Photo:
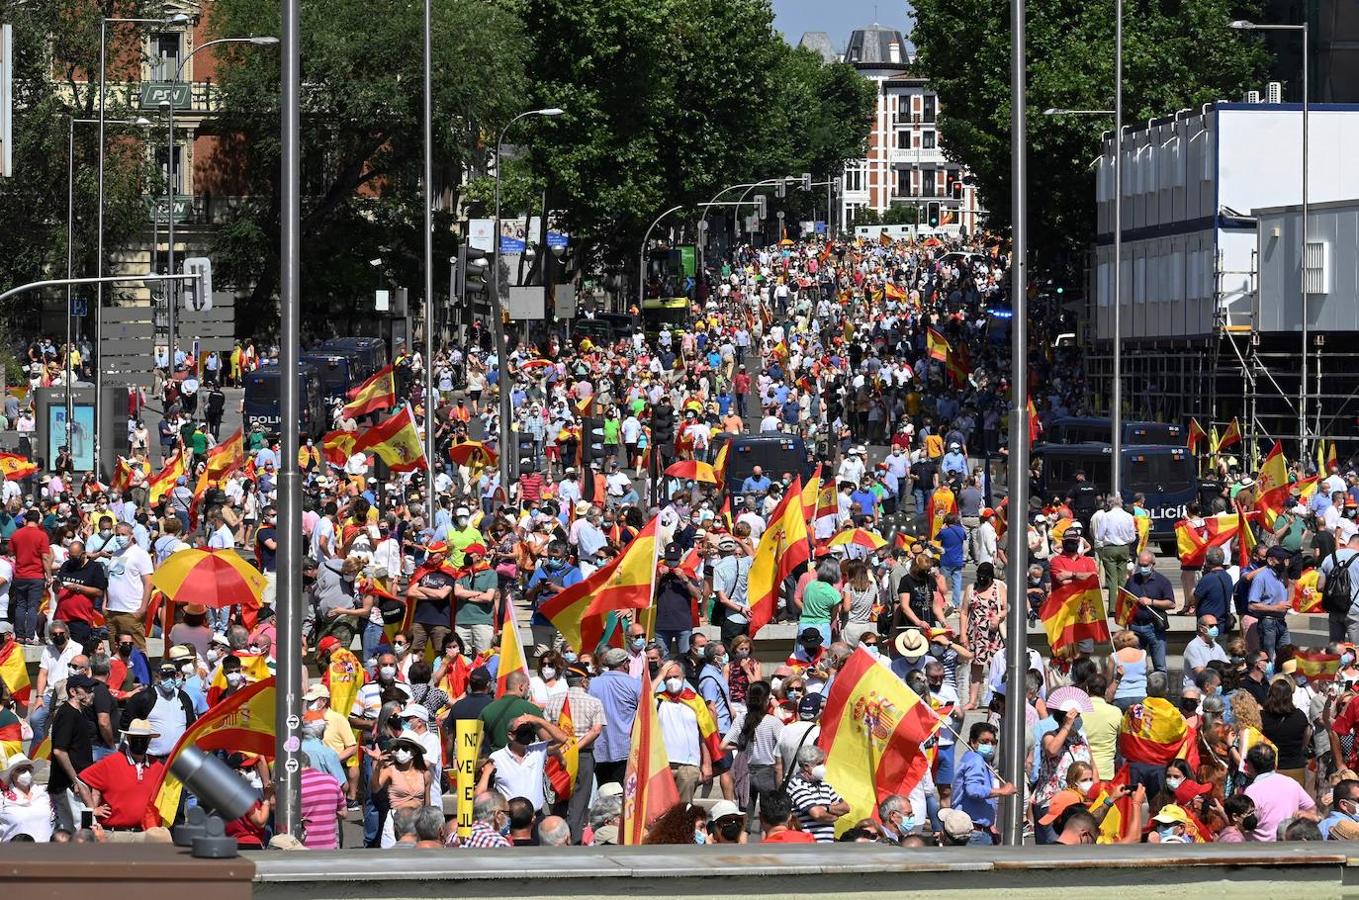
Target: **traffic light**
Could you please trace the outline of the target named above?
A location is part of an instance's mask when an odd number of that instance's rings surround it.
[[[833,189],[834,195],[839,196],[843,191],[843,176],[837,176],[832,179]]]
[[[767,217],[767,197],[761,194],[755,196],[755,213],[758,219],[762,221]]]
[[[812,187],[812,175],[809,173],[803,173],[801,176],[801,189],[805,192],[809,192]]]
[[[781,199],[786,197],[786,184],[785,180],[781,178],[775,183],[775,196]]]
[[[213,290],[211,261],[205,257],[192,257],[184,260],[183,269],[184,274],[198,275],[196,279],[183,282],[182,292],[184,309],[201,312],[212,309],[212,298]]]
[[[940,204],[937,202],[931,202],[927,204],[927,213],[928,223],[932,228],[938,226],[940,218]]]

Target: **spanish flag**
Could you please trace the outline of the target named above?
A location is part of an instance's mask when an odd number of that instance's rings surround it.
[[[839,832],[861,819],[875,817],[877,802],[892,794],[908,795],[928,770],[927,756],[922,748],[936,733],[942,722],[926,702],[861,647],[852,653],[831,685],[822,716],[818,744],[826,753],[826,779],[849,805],[851,810],[836,823]]]
[[[1202,533],[1187,520],[1179,520],[1175,526],[1178,553],[1182,566],[1203,566],[1207,550],[1211,547],[1224,545],[1237,536],[1240,524],[1240,519],[1237,513],[1220,513],[1214,516],[1205,518]]]
[[[938,361],[947,363],[951,349],[949,343],[938,331],[931,327],[927,331],[927,349],[929,357]]]
[[[807,522],[802,505],[800,477],[796,477],[770,516],[768,528],[761,537],[748,574],[748,602],[750,609],[749,635],[753,638],[763,626],[773,619],[777,606],[780,587],[784,580],[811,557],[811,549],[808,541]]]
[[[392,472],[409,472],[425,467],[425,459],[419,433],[416,428],[411,410],[407,405],[401,411],[362,433],[354,443],[353,452],[372,452],[382,459]]]
[[[812,475],[801,491],[801,502],[805,519],[809,522],[814,521],[818,502],[822,473],[822,464],[818,463]]]
[[[558,801],[567,799],[572,795],[579,771],[579,749],[576,740],[569,698],[564,698],[557,724],[568,737],[568,742],[560,748],[561,757],[548,756],[545,772]]]
[[[1028,419],[1028,432],[1030,444],[1037,443],[1041,434],[1042,428],[1036,407],[1032,399],[1029,399],[1026,406]]]
[[[955,386],[961,386],[966,383],[968,377],[971,373],[970,354],[966,344],[962,343],[956,351],[950,349],[945,365],[948,376]]]
[[[901,301],[907,299],[907,293],[893,282],[890,281],[885,283],[884,290],[885,296],[889,299]]]
[[[949,515],[957,512],[958,508],[956,498],[951,489],[944,485],[940,485],[931,494],[927,501],[926,514],[929,529],[928,538],[933,542],[944,525],[945,518]]]
[[[1116,624],[1122,628],[1128,628],[1135,615],[1139,599],[1124,587],[1119,587],[1117,595],[1116,604],[1113,617]]]
[[[322,439],[322,447],[325,459],[330,463],[338,467],[342,467],[353,452],[353,448],[357,439],[357,433],[343,430],[335,430],[325,434]]]
[[[1200,441],[1207,438],[1207,434],[1198,422],[1196,418],[1191,418],[1188,428],[1187,434],[1186,445],[1192,454],[1197,454],[1198,450],[1198,445]]]
[[[519,635],[512,605],[506,602],[500,637],[498,656],[496,698],[503,696],[507,687],[507,681],[510,674],[517,671],[528,677],[529,672],[526,656]]]
[[[1340,668],[1340,655],[1328,653],[1324,650],[1299,650],[1294,657],[1296,664],[1296,673],[1304,676],[1314,682],[1335,681]]]
[[[1226,429],[1222,434],[1213,452],[1219,452],[1225,448],[1241,443],[1242,436],[1238,419],[1234,417]]]
[[[648,826],[679,803],[679,795],[665,748],[650,678],[642,677],[641,692],[631,731],[629,753],[625,771],[623,804],[620,827],[622,845],[642,845]]]
[[[15,754],[22,752],[24,744],[22,734],[22,724],[17,715],[9,725],[0,725],[0,762],[4,761]]]
[[[243,465],[245,460],[243,429],[239,429],[234,434],[211,449],[207,457],[205,473],[211,480],[220,481]]]
[[[253,684],[266,680],[272,677],[266,656],[247,653],[243,651],[233,651],[231,655],[239,659],[241,664],[240,670],[246,677],[248,683]],[[223,667],[219,664],[213,674],[205,698],[210,707],[216,704],[229,687]]]
[[[731,442],[726,440],[718,451],[713,464],[713,469],[717,480],[716,484],[719,489],[724,488],[726,479],[726,472],[728,464],[728,456]]]
[[[604,636],[609,613],[627,610],[641,610],[652,606],[653,581],[660,549],[657,533],[657,518],[653,517],[627,546],[615,557],[587,578],[560,591],[540,605],[539,612],[553,623],[567,644],[579,654],[593,653]]]
[[[153,476],[148,482],[149,501],[153,507],[159,504],[175,487],[179,478],[185,476],[187,472],[187,462],[182,452],[176,452],[160,471]]]
[[[38,469],[37,465],[18,453],[0,453],[0,470],[3,474],[4,480],[19,481],[30,477],[36,473]]]
[[[348,648],[340,647],[332,651],[327,669],[323,674],[322,683],[326,685],[330,692],[330,707],[343,716],[349,717],[360,688],[367,682],[367,674],[356,656]]]
[[[1287,464],[1283,452],[1281,444],[1276,442],[1265,458],[1256,477],[1256,498],[1263,498],[1271,495],[1277,489],[1281,489],[1287,495],[1289,482]]]
[[[1324,471],[1328,472],[1338,468],[1338,454],[1335,440],[1331,440],[1328,445],[1328,449],[1326,459],[1326,465]]]
[[[110,485],[111,490],[120,493],[126,493],[132,486],[133,475],[136,468],[140,468],[145,476],[150,474],[149,464],[144,459],[135,463],[120,456],[117,459],[114,476]]]
[[[1196,771],[1198,762],[1198,753],[1195,745],[1196,731],[1189,728],[1183,716],[1173,704],[1165,698],[1149,697],[1129,708],[1123,718],[1118,739],[1118,751],[1127,761],[1162,766],[1177,758],[1184,758]]]
[[[1096,843],[1107,844],[1118,843],[1128,836],[1133,819],[1132,812],[1132,795],[1123,792],[1121,788],[1131,783],[1130,768],[1126,763],[1117,772],[1111,780],[1102,782],[1092,791],[1095,795],[1087,806],[1093,812],[1098,812],[1107,798],[1114,798],[1114,803],[1109,808],[1100,826],[1100,833]]]
[[[344,417],[355,418],[398,406],[393,364],[389,364],[349,391],[347,395],[348,402],[343,408]]]
[[[23,647],[11,637],[0,651],[0,677],[12,698],[19,703],[27,704],[31,691],[30,681],[27,671]]]
[[[1237,502],[1237,525],[1236,530],[1239,538],[1237,543],[1238,555],[1238,565],[1244,567],[1250,563],[1252,553],[1257,543],[1256,535],[1249,519],[1260,515],[1255,512],[1247,512],[1241,504]]]
[[[1285,483],[1257,495],[1255,507],[1266,527],[1272,529],[1278,516],[1293,504],[1292,491],[1295,486],[1299,492],[1299,499],[1308,502],[1316,490],[1319,482],[1319,476],[1313,475],[1290,484]]]
[[[1152,522],[1150,516],[1144,515],[1135,515],[1134,520],[1135,528],[1137,536],[1137,553],[1139,554],[1146,551],[1148,546]]]
[[[175,760],[187,745],[192,744],[207,752],[220,750],[258,755],[270,760],[274,759],[275,743],[274,723],[276,698],[275,680],[271,677],[246,687],[220,704],[211,708],[185,731],[167,758],[162,774],[162,782],[154,793],[154,806],[163,825],[172,824],[179,805],[182,788],[180,781],[170,771]]]
[[[1315,567],[1308,570],[1290,583],[1290,605],[1295,612],[1307,614],[1319,614],[1323,612],[1321,604],[1322,596],[1317,589],[1318,578],[1320,573]]]
[[[1076,641],[1092,640],[1098,643],[1107,643],[1110,639],[1103,599],[1097,575],[1089,574],[1055,587],[1040,609],[1040,615],[1054,658],[1074,655]]]
[[[678,703],[690,708],[695,715],[701,741],[706,745],[712,759],[719,759],[722,755],[720,748],[722,737],[718,730],[715,719],[705,700],[695,691],[686,685],[680,693],[675,695],[665,692],[656,695],[657,706],[664,703]]]

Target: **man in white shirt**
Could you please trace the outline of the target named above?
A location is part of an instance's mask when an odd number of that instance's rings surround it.
[[[208,541],[208,548],[213,549],[232,549],[235,545],[235,535],[226,524],[221,512],[215,510],[209,517],[209,524],[211,531]]]
[[[1138,537],[1133,516],[1124,510],[1122,497],[1115,494],[1108,498],[1106,514],[1096,522],[1092,515],[1092,530],[1106,588],[1108,609],[1116,609],[1117,592],[1127,579],[1131,550],[1136,545]]]
[[[1218,621],[1216,616],[1209,614],[1198,618],[1196,636],[1187,643],[1183,656],[1183,688],[1195,687],[1195,676],[1214,660],[1229,662],[1228,658],[1221,644],[1217,640],[1219,633]]]
[[[535,811],[541,812],[546,804],[543,789],[545,763],[549,750],[567,740],[565,733],[555,724],[540,716],[528,714],[513,719],[508,728],[509,740],[505,747],[489,755],[492,765],[483,768],[478,791],[494,789],[507,799],[523,797],[531,803]]]
[[[146,651],[144,621],[152,590],[151,580],[154,567],[150,555],[132,540],[131,526],[126,523],[119,523],[116,528],[121,547],[108,561],[108,581],[106,611],[107,624],[114,637],[125,634],[131,637],[139,650]]]

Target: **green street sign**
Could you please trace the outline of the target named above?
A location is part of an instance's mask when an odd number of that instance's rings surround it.
[[[159,109],[163,103],[170,102],[176,110],[191,108],[191,96],[190,87],[187,83],[179,82],[148,82],[141,85],[140,100],[140,106],[144,109]]]
[[[167,206],[167,201],[164,196],[145,198],[148,214],[156,224],[161,225],[167,224],[169,220],[166,214]],[[189,220],[191,209],[191,199],[183,195],[177,195],[174,200],[173,209],[175,223],[182,222]]]

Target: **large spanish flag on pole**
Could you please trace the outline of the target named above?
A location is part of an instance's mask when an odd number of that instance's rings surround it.
[[[205,473],[210,479],[221,480],[245,464],[243,429],[239,429],[234,434],[211,449],[207,457]]]
[[[174,761],[186,746],[192,744],[209,753],[217,750],[255,754],[272,761],[275,753],[275,732],[274,725],[276,694],[274,677],[270,677],[246,687],[223,702],[211,708],[185,731],[167,758],[162,781],[155,793],[154,807],[158,811],[162,824],[172,824],[179,805],[183,785],[170,771]]]
[[[1207,438],[1207,434],[1198,422],[1196,418],[1191,418],[1187,431],[1186,444],[1191,453],[1197,455],[1199,442]]]
[[[801,491],[801,502],[805,520],[809,522],[814,521],[818,500],[822,475],[823,464],[818,463],[812,475]]]
[[[394,365],[389,364],[346,394],[349,401],[343,408],[343,414],[347,417],[353,418],[392,408],[398,405],[394,369]]]
[[[550,620],[570,647],[578,653],[593,653],[604,636],[608,613],[629,610],[642,610],[651,606],[653,593],[652,585],[660,548],[657,536],[657,518],[653,518],[615,558],[587,578],[562,590],[541,605],[539,612]]]
[[[822,716],[818,744],[826,753],[826,779],[850,806],[850,812],[837,822],[837,832],[863,818],[875,817],[877,803],[890,794],[908,795],[928,770],[928,756],[922,746],[935,735],[942,721],[934,710],[888,669],[861,648],[852,653],[833,682]]]
[[[336,466],[343,466],[353,451],[357,438],[357,433],[339,430],[326,433],[322,439],[323,455],[328,462]]]
[[[780,587],[784,579],[812,557],[803,505],[800,478],[796,477],[769,518],[769,526],[762,536],[749,572],[747,597],[750,610],[749,634],[753,638],[763,626],[773,619],[777,606]]]
[[[659,817],[679,803],[679,795],[664,744],[650,679],[643,676],[638,707],[631,730],[629,755],[625,771],[621,832],[621,844],[642,845],[647,827]]]
[[[1239,423],[1238,418],[1234,417],[1226,429],[1222,434],[1220,439],[1217,444],[1216,451],[1220,451],[1226,448],[1240,443],[1242,439],[1242,435]]]
[[[1090,574],[1076,578],[1054,589],[1040,609],[1040,615],[1054,657],[1065,657],[1074,653],[1076,641],[1092,640],[1098,643],[1107,643],[1110,639],[1106,613],[1097,574]]]
[[[1258,494],[1255,506],[1265,526],[1272,530],[1277,517],[1294,503],[1292,492],[1295,487],[1298,491],[1298,499],[1308,504],[1318,487],[1319,476],[1313,475],[1291,484],[1287,483]]]
[[[30,681],[26,668],[26,663],[22,645],[11,637],[0,651],[0,677],[12,698],[17,702],[27,704],[31,691]]]
[[[382,459],[392,472],[407,472],[425,468],[425,460],[420,435],[416,428],[411,410],[407,405],[401,411],[362,433],[352,448],[353,452],[372,452]]]
[[[1287,489],[1289,482],[1286,460],[1280,443],[1276,442],[1264,459],[1256,476],[1256,498],[1262,498],[1268,495],[1277,488]]]
[[[7,453],[0,453],[0,473],[3,473],[4,480],[18,481],[32,476],[37,472],[38,466],[22,454]]]

